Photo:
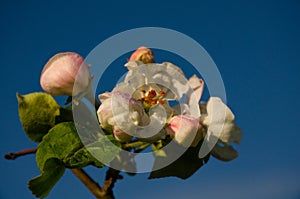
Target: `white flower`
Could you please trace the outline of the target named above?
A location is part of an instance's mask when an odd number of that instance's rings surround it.
[[[102,128],[108,131],[113,131],[114,129],[119,132],[122,130],[127,129],[132,130],[128,124],[141,125],[145,125],[149,122],[149,118],[145,112],[144,108],[140,102],[126,94],[119,92],[113,92],[109,93],[106,93],[99,95],[99,98],[102,103],[99,108],[97,112],[99,121]]]
[[[151,142],[165,138],[166,134],[165,124],[173,116],[175,111],[180,112],[181,106],[173,108],[169,106],[168,100],[176,100],[182,103],[184,113],[182,125],[183,128],[187,124],[186,128],[191,130],[198,129],[199,124],[200,112],[198,102],[202,94],[204,84],[202,80],[194,76],[187,80],[180,68],[168,62],[160,64],[145,64],[139,61],[130,61],[125,65],[129,70],[124,81],[116,86],[113,90],[112,93],[120,93],[111,97],[111,93],[106,93],[100,95],[99,97],[102,103],[98,111],[99,120],[103,129],[118,129],[116,137],[121,133],[130,132],[129,134],[136,136],[140,140]],[[182,142],[178,140],[189,140],[190,134],[197,135],[190,132],[178,133],[174,134],[174,140],[181,144],[186,145],[186,141]],[[136,112],[129,112],[126,109],[130,100],[140,103]],[[174,123],[168,124],[169,135],[173,129]],[[195,139],[193,146],[199,142],[199,139]],[[121,96],[127,96],[125,102]],[[193,121],[193,126],[190,125],[189,121]],[[128,117],[133,120],[128,121]],[[190,118],[187,122],[185,118]],[[177,120],[177,116],[173,121]],[[145,111],[142,111],[142,106]],[[184,138],[186,134],[188,137]]]
[[[218,137],[219,141],[214,147],[212,151],[212,155],[217,158],[224,161],[229,161],[237,157],[238,155],[237,151],[233,147],[228,145],[232,142],[239,144],[242,136],[242,133],[239,127],[235,125],[234,120],[234,115],[230,109],[224,104],[220,98],[216,97],[211,97],[207,103],[208,104],[201,104],[200,106],[202,115],[201,116],[201,123],[207,128],[207,132],[211,133],[211,135]]]

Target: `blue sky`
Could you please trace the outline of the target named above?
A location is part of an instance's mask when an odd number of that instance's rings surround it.
[[[2,67],[0,77],[2,110],[1,114],[2,138],[0,142],[0,154],[37,146],[26,138],[18,119],[17,104],[15,96],[16,91],[22,94],[40,90],[39,77],[44,63],[55,53],[63,51],[75,51],[85,56],[100,42],[113,35],[128,29],[151,26],[170,28],[190,36],[204,47],[216,63],[222,75],[226,89],[228,104],[236,115],[236,121],[243,131],[243,140],[238,149],[241,156],[228,164],[213,159],[189,179],[183,180],[172,178],[157,180],[147,180],[147,174],[140,174],[134,177],[127,176],[116,184],[115,191],[116,198],[189,198],[194,199],[203,198],[246,199],[250,198],[275,199],[298,199],[300,195],[300,165],[298,140],[300,140],[299,106],[300,44],[300,4],[297,0],[275,1],[207,1],[178,3],[174,2],[128,2],[72,1],[61,2],[56,0],[45,2],[28,0],[16,2],[2,1],[0,8],[1,45],[0,52]],[[27,180],[39,174],[33,155],[13,161],[0,160],[1,183],[0,199],[33,198],[26,185]],[[70,172],[66,172],[62,179],[51,192],[48,198],[94,198],[86,189]],[[103,180],[104,170],[88,169],[95,179]],[[124,67],[121,65],[113,64],[106,74],[113,77],[117,67]],[[191,73],[192,69],[185,67],[184,72]],[[106,81],[107,88],[112,87],[111,83]],[[183,61],[177,60],[179,66]],[[159,51],[155,54],[159,58]]]

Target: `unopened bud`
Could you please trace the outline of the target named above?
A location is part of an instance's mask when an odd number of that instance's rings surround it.
[[[84,61],[83,57],[78,54],[74,52],[65,52],[63,53],[59,53],[52,57],[45,65],[40,78],[40,84],[44,91],[50,94],[55,96],[62,95],[75,96],[87,89],[89,85],[91,77],[88,65]],[[73,89],[75,82],[76,79],[76,93],[73,93]]]
[[[154,56],[153,52],[148,48],[143,46],[141,47],[139,47],[131,56],[129,60],[130,61],[134,61],[134,60],[138,61],[142,61],[145,64],[149,63],[153,63],[155,62],[154,60]]]

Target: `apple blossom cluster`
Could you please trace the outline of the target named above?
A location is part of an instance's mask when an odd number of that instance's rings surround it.
[[[145,47],[139,47],[131,56],[129,60],[125,65],[129,71],[126,76],[124,82],[120,83],[110,92],[106,92],[98,96],[101,104],[97,112],[100,125],[106,131],[112,133],[117,140],[122,143],[131,142],[134,138],[151,143],[169,137],[179,144],[185,147],[196,147],[209,131],[213,134],[216,129],[222,129],[218,142],[210,153],[216,158],[225,161],[231,160],[237,157],[239,153],[229,144],[234,143],[239,144],[242,136],[241,130],[234,122],[234,115],[230,109],[217,97],[212,97],[206,102],[200,101],[204,87],[204,81],[195,75],[186,80],[187,85],[184,85],[178,74],[185,78],[183,71],[177,66],[170,62],[166,62],[159,64],[155,63],[153,52],[149,49]],[[90,84],[92,77],[89,72],[89,67],[84,61],[82,57],[76,53],[67,52],[57,54],[48,61],[43,70],[40,81],[43,89],[48,93],[52,95],[70,95],[76,96],[81,93],[85,93]],[[138,129],[146,126],[150,126],[154,132],[156,126],[161,127],[158,132],[151,136],[142,135],[147,133]],[[199,102],[200,114],[191,114],[192,108],[188,106],[191,100]],[[186,97],[185,102],[171,107],[169,101],[177,101],[185,93]],[[147,70],[147,74],[140,74],[139,67]],[[76,93],[72,93],[76,77],[77,88]],[[162,80],[166,85],[161,85],[156,83]],[[161,116],[162,108],[164,113],[164,117]],[[221,114],[221,110],[225,110],[225,114]],[[149,82],[149,80],[154,78],[154,82]],[[132,89],[127,89],[129,83]]]

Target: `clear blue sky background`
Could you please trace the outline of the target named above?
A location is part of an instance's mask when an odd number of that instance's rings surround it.
[[[116,184],[115,191],[116,198],[153,198],[160,199],[165,198],[214,199],[218,198],[229,199],[300,199],[300,161],[299,156],[300,124],[299,120],[300,62],[300,2],[295,0],[269,1],[200,1],[176,3],[176,1],[168,2],[143,1],[135,2],[130,1],[105,3],[98,1],[62,1],[55,0],[44,3],[40,1],[7,1],[0,2],[0,42],[1,72],[0,76],[1,94],[1,129],[0,152],[1,156],[8,152],[37,146],[27,139],[18,120],[17,103],[15,96],[17,91],[23,94],[40,90],[39,77],[42,67],[49,57],[60,51],[75,51],[85,56],[98,44],[110,36],[128,29],[147,26],[155,26],[169,28],[185,33],[200,43],[209,53],[219,68],[226,87],[228,104],[236,115],[236,120],[244,133],[242,143],[239,148],[240,157],[232,162],[226,163],[213,159],[188,180],[172,178],[157,180],[147,180],[147,174],[141,174],[134,177],[127,176]],[[33,198],[26,185],[27,180],[39,174],[33,154],[14,161],[0,160],[0,172],[1,180],[0,199]],[[94,198],[83,185],[68,171],[52,191],[48,198]],[[95,179],[103,180],[104,170],[88,169]],[[121,65],[114,65],[106,74],[113,76]],[[192,71],[187,67],[183,69],[188,73]]]

